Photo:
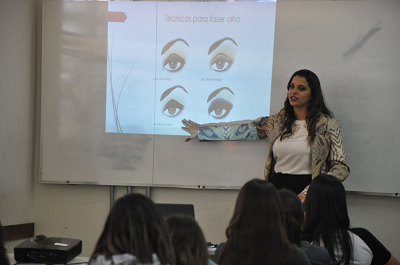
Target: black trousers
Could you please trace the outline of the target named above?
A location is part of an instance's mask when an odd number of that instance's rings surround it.
[[[303,191],[304,188],[310,184],[312,179],[311,174],[303,175],[296,175],[280,173],[275,173],[275,171],[269,179],[270,182],[278,189],[286,189],[291,190],[297,194],[298,194]]]

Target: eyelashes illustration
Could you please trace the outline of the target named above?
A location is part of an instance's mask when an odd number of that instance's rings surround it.
[[[161,56],[165,54],[164,59],[162,59],[162,63],[163,69],[173,73],[182,70],[186,63],[185,55],[185,51],[189,45],[185,40],[181,38],[177,38],[167,43],[163,48],[161,52]]]
[[[176,117],[181,114],[184,108],[184,106],[180,103],[177,101],[173,99],[171,99],[165,104],[162,110],[163,115],[170,117]]]
[[[210,69],[219,72],[226,72],[231,68],[235,60],[235,46],[238,46],[236,42],[230,37],[225,37],[214,42],[209,48],[208,53],[211,57],[209,64]],[[186,66],[186,52],[189,46],[189,45],[183,38],[177,38],[167,43],[163,48],[160,55],[164,55],[162,62],[163,69],[173,73],[181,71]],[[216,119],[222,119],[228,116],[233,108],[233,104],[232,102],[234,95],[233,91],[227,87],[222,87],[215,90],[209,95],[207,102],[209,105],[207,111],[209,115]],[[188,93],[184,87],[180,85],[176,85],[165,90],[160,99],[160,102],[163,102],[161,109],[162,114],[168,117],[173,118],[179,116],[185,108],[185,100],[187,97]]]
[[[209,66],[211,70],[213,70],[217,72],[225,72],[229,70],[234,62],[235,49],[233,45],[238,46],[236,42],[231,38],[229,37],[225,37],[213,43],[210,47],[208,51],[208,55],[213,54],[211,53],[216,53],[216,56],[212,55]]]
[[[223,53],[219,53],[211,60],[210,65],[210,69],[211,69],[217,72],[224,72],[229,70],[234,62],[234,60],[230,57],[226,55]]]
[[[230,88],[226,87],[222,87],[212,92],[209,96],[207,102],[211,102],[208,108],[208,114],[217,119],[222,119],[228,116],[232,109],[233,108],[233,104],[231,102],[228,98],[232,98],[233,92]]]
[[[185,99],[188,93],[185,88],[179,85],[176,85],[165,90],[161,96],[160,102],[165,101],[162,105],[161,110],[162,114],[168,117],[173,118],[179,116],[185,108]],[[233,91],[227,87],[223,87],[213,91],[209,96],[206,103],[210,103],[208,109],[208,114],[216,119],[222,119],[228,116],[232,109],[233,105],[231,101],[234,95]]]
[[[185,107],[185,98],[188,92],[187,92],[185,88],[179,85],[178,85],[171,87],[164,91],[160,98],[160,102],[165,101],[165,104],[163,104],[161,110],[162,114],[166,116],[171,118],[179,116],[181,114]]]
[[[186,63],[185,59],[178,55],[174,53],[173,53],[167,57],[163,63],[163,68],[170,72],[177,72],[181,70],[184,66]]]
[[[232,66],[234,62],[235,58],[235,50],[233,45],[238,46],[236,42],[230,37],[225,37],[214,42],[210,47],[208,51],[208,55],[216,52],[216,56],[212,55],[209,65],[210,69],[219,72],[225,72],[229,70]],[[185,40],[181,38],[177,38],[167,43],[163,48],[161,52],[161,56],[165,54],[164,59],[162,59],[162,65],[164,69],[172,73],[178,72],[183,69],[186,64],[185,54],[186,55],[185,51],[189,45]]]
[[[210,105],[208,109],[208,114],[217,119],[222,119],[228,116],[233,107],[233,104],[230,102],[226,100],[221,98],[216,98],[218,99],[213,100]]]

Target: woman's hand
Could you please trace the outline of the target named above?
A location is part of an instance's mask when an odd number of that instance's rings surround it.
[[[184,126],[185,127],[180,127],[191,135],[190,137],[185,139],[185,142],[187,142],[194,138],[198,136],[198,130],[200,125],[199,124],[194,122],[190,120],[183,119],[182,122],[182,123]]]
[[[298,194],[298,196],[300,199],[303,204],[306,198],[306,194],[305,194],[302,192]]]

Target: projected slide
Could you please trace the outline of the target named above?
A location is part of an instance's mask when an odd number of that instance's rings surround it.
[[[238,120],[253,119],[263,116],[269,115],[275,20],[275,2],[222,3],[170,2],[122,2],[110,2],[107,15],[108,25],[107,87],[106,132],[169,135],[187,135],[181,128],[181,119],[186,118],[202,123],[228,122]]]

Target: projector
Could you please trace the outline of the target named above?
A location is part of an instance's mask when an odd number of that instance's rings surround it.
[[[50,237],[49,238],[43,235],[39,235],[26,240],[18,245],[14,249],[14,257],[17,262],[42,263],[65,264],[80,254],[82,250],[82,241],[77,239]]]

